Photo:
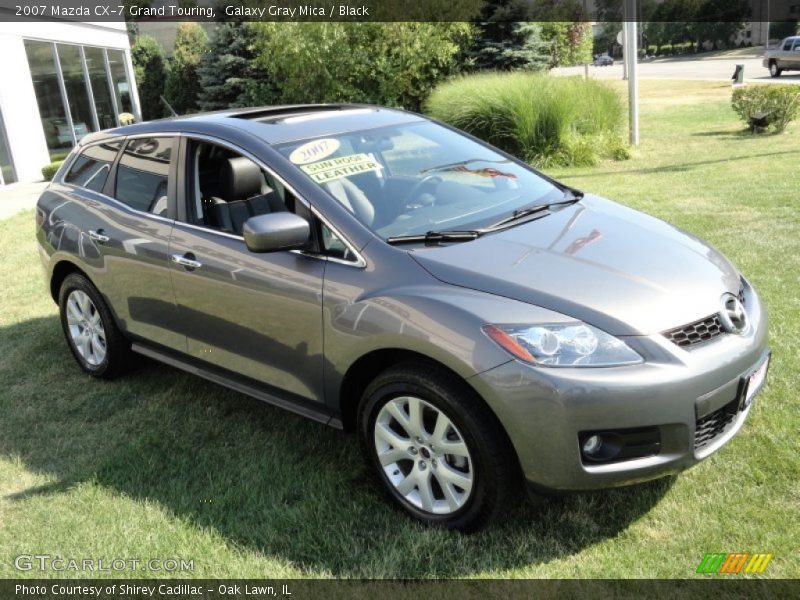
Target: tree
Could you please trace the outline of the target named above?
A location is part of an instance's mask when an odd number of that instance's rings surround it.
[[[464,61],[462,56],[472,40],[472,27],[467,23],[381,22],[327,22],[285,23],[255,23],[257,58],[254,65],[257,76],[250,97],[251,101],[259,103],[332,102],[360,102],[400,106],[419,111],[423,101],[436,83],[459,70]]]
[[[138,37],[131,51],[133,64],[143,117],[146,120],[161,118],[168,113],[160,97],[164,94],[164,88],[168,70],[165,51],[155,39],[147,35],[143,35]]]
[[[217,24],[212,34],[208,52],[204,54],[197,72],[200,80],[200,88],[198,103],[200,110],[214,110],[235,107],[241,107],[249,105],[249,94],[256,82],[256,75],[253,64],[256,55],[254,51],[255,33],[252,24],[240,22],[224,22]]]
[[[479,35],[472,53],[475,67],[479,69],[512,70],[520,69],[531,70],[543,70],[548,68],[550,63],[550,44],[542,39],[542,28],[535,23],[527,22],[502,22],[493,24],[483,24]]]
[[[208,38],[203,28],[198,23],[183,23],[178,27],[173,55],[165,88],[165,97],[175,111],[181,114],[196,111],[198,107],[198,98],[201,87],[198,71],[203,57],[207,48]]]
[[[699,0],[696,10],[696,20],[691,27],[691,31],[699,49],[704,42],[711,42],[715,49],[721,46],[726,47],[739,32],[743,29],[745,22],[749,16],[749,0]]]
[[[505,70],[524,69],[539,70],[547,68],[549,61],[549,45],[542,41],[541,29],[529,19],[531,5],[524,0],[487,0],[481,12],[477,26],[477,34],[470,54],[477,69],[490,69]]]
[[[549,40],[551,47],[551,66],[584,64],[592,62],[593,38],[591,24],[582,21],[570,22],[545,22],[542,26],[543,39]]]

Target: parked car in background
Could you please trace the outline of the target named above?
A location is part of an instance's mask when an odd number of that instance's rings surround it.
[[[800,71],[800,36],[789,37],[782,41],[778,47],[767,49],[763,61],[763,66],[769,69],[771,76],[775,78],[780,77],[783,72],[793,70]]]
[[[599,67],[608,66],[612,66],[616,63],[613,58],[607,54],[603,54],[595,57],[594,66],[601,66]]]
[[[534,490],[586,490],[631,484],[687,469],[718,450],[740,430],[766,377],[769,360],[766,313],[754,288],[726,258],[704,242],[662,221],[554,181],[521,161],[470,136],[422,116],[398,110],[357,105],[308,105],[238,110],[131,125],[90,135],[74,150],[38,201],[36,233],[50,293],[59,306],[64,337],[81,370],[104,379],[123,373],[134,351],[326,424],[357,433],[369,472],[392,500],[422,522],[468,531],[477,529],[508,510],[525,483]]]

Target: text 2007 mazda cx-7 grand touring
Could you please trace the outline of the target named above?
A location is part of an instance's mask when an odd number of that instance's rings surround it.
[[[661,221],[602,198],[586,195],[545,177],[518,160],[467,135],[413,113],[361,105],[310,105],[238,110],[133,125],[88,136],[71,154],[37,204],[37,230],[40,252],[70,350],[84,372],[106,379],[122,372],[134,351],[338,428],[356,430],[370,471],[396,504],[421,521],[467,531],[482,527],[520,495],[524,485],[537,490],[587,490],[641,482],[688,468],[726,444],[743,425],[768,369],[767,318],[756,291],[728,260],[704,242]]]

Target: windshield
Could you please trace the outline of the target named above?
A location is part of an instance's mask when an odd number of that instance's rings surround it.
[[[518,209],[563,198],[563,192],[534,172],[502,156],[485,146],[433,122],[417,122],[298,141],[278,146],[278,150],[309,177],[349,210],[364,224],[384,239],[423,234],[430,231],[475,229],[486,227],[512,215]]]

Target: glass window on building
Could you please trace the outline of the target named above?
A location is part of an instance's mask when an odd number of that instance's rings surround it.
[[[57,53],[59,59],[72,121],[76,139],[79,140],[90,132],[96,131],[92,110],[92,106],[83,69],[80,46],[58,43],[56,47]]]
[[[100,129],[106,129],[115,127],[117,123],[111,96],[111,88],[105,66],[104,49],[86,46],[84,50],[85,57],[95,103]]]
[[[52,161],[65,157],[74,144],[73,137],[70,129],[53,52],[53,47],[52,43],[26,40],[25,46],[40,114],[47,144]]]
[[[133,114],[133,106],[131,98],[131,92],[125,64],[125,53],[120,50],[116,50],[108,49],[107,51],[114,92],[116,96],[117,107],[120,114],[125,113]]]
[[[2,113],[0,113],[0,185],[12,183],[16,181],[16,177],[3,123]]]

